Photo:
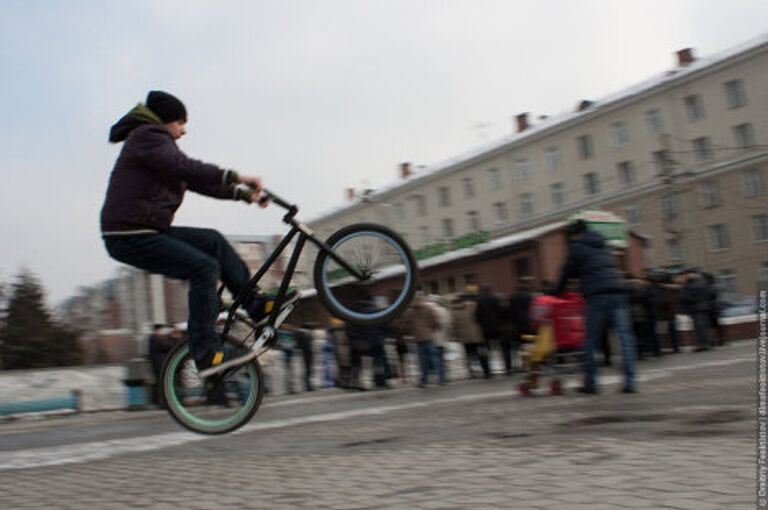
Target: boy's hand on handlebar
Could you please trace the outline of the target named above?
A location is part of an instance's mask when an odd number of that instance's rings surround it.
[[[268,206],[271,198],[267,195],[263,194],[262,177],[254,176],[239,176],[239,183],[248,187],[252,191],[249,201],[251,203],[257,203],[260,207],[264,208]]]
[[[243,184],[251,188],[257,196],[261,193],[263,188],[262,183],[262,178],[255,176],[250,176],[240,175],[238,180],[240,184]]]

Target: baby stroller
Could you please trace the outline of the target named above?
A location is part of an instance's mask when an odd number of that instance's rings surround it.
[[[585,334],[584,315],[584,302],[579,293],[567,292],[559,296],[543,295],[534,298],[531,304],[531,318],[538,334],[532,335],[522,335],[523,346],[521,353],[523,365],[527,372],[526,380],[519,385],[519,392],[527,397],[534,390],[539,388],[541,375],[547,372],[550,376],[550,394],[555,395],[563,395],[561,376],[580,371]]]

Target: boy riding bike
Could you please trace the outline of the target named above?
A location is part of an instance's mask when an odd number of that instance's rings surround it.
[[[172,221],[187,189],[214,198],[258,202],[263,208],[268,204],[260,198],[263,184],[260,177],[248,176],[188,157],[175,144],[186,132],[187,112],[182,102],[170,94],[160,91],[150,91],[144,104],[140,103],[112,126],[109,139],[112,143],[125,142],[112,171],[101,214],[101,231],[108,254],[116,260],[143,270],[176,279],[186,280],[190,282],[188,332],[192,355],[199,370],[222,364],[226,357],[215,331],[215,322],[219,312],[219,301],[215,286],[220,278],[232,295],[237,296],[249,280],[248,268],[232,247],[218,231],[210,229],[171,226]],[[264,316],[269,304],[266,296],[254,294],[245,305],[256,323]]]

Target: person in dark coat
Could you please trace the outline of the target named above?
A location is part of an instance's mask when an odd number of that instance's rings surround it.
[[[635,378],[635,361],[636,347],[630,319],[626,289],[621,280],[614,257],[601,234],[588,228],[584,220],[575,220],[566,227],[566,234],[569,239],[569,252],[562,270],[556,293],[562,293],[571,278],[578,278],[581,293],[586,302],[586,330],[584,364],[585,375],[584,384],[580,389],[581,393],[593,394],[597,393],[594,353],[595,347],[608,327],[615,328],[621,345],[624,375],[623,393],[636,393]]]
[[[294,335],[296,346],[301,354],[304,366],[303,379],[305,391],[314,391],[314,386],[312,382],[314,363],[314,357],[312,325],[308,323],[304,323],[301,327],[295,330]]]
[[[511,355],[505,347],[499,342],[502,330],[503,313],[501,305],[497,297],[493,295],[492,290],[490,286],[485,285],[481,287],[475,312],[475,318],[481,329],[490,356],[494,344],[499,343],[503,361],[508,364]],[[492,373],[490,371],[487,377],[491,377]]]
[[[531,335],[536,334],[530,319],[530,306],[533,299],[533,292],[530,283],[530,278],[521,278],[515,290],[509,298],[508,317],[511,324],[511,344],[510,353],[516,353],[520,349],[522,335]],[[514,368],[510,362],[508,373]]]
[[[710,273],[704,273],[703,276],[708,288],[708,314],[709,316],[711,329],[716,336],[716,343],[713,338],[712,345],[725,345],[726,341],[722,325],[720,321],[720,317],[721,305],[718,290],[714,276]]]
[[[357,389],[365,389],[359,379],[359,371],[362,366],[362,356],[370,356],[373,373],[373,377],[374,387],[378,389],[390,389],[387,381],[390,371],[386,355],[385,347],[387,332],[385,326],[377,325],[356,325],[350,322],[347,326],[347,332],[350,343],[353,347],[353,358],[357,354],[358,360],[357,364],[358,368],[357,377]]]
[[[259,200],[262,186],[260,178],[248,176],[188,157],[177,146],[176,141],[186,134],[187,109],[179,99],[163,91],[150,91],[144,104],[139,104],[112,126],[109,137],[111,143],[124,143],[111,174],[101,214],[101,233],[108,253],[114,259],[146,271],[190,282],[188,333],[192,355],[200,370],[221,363],[226,355],[221,349],[219,336],[215,334],[214,325],[219,309],[216,285],[220,278],[232,294],[237,296],[249,280],[248,267],[221,234],[215,230],[172,226],[174,216],[188,190],[214,198],[266,203]]]
[[[642,278],[638,278],[628,274],[625,284],[629,292],[630,310],[634,333],[637,341],[637,351],[639,359],[643,359],[646,354],[660,355],[659,346],[656,340],[652,290],[648,281]]]
[[[710,291],[702,275],[695,270],[688,270],[685,274],[685,282],[682,288],[680,299],[682,313],[689,316],[693,324],[694,334],[696,343],[695,352],[699,352],[709,350],[710,344],[708,332],[709,324],[709,307]]]
[[[656,276],[655,281],[657,299],[656,304],[656,319],[661,323],[662,328],[666,330],[668,343],[673,353],[680,353],[676,320],[679,309],[680,286],[675,280],[672,273],[668,272],[664,272]]]

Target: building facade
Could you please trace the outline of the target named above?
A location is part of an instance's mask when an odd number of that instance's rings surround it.
[[[517,133],[440,165],[413,172],[409,164],[401,164],[400,181],[384,189],[354,193],[352,202],[309,223],[323,238],[343,225],[363,221],[377,221],[398,231],[418,253],[428,254],[431,246],[482,233],[493,239],[564,219],[582,209],[602,209],[622,216],[633,231],[648,239],[646,260],[650,267],[700,267],[715,275],[726,299],[753,294],[760,288],[768,288],[768,37],[764,36],[710,58],[697,59],[690,48],[677,52],[674,69],[598,101],[579,101],[574,111],[555,118],[537,118],[535,123],[527,112],[516,116]],[[313,261],[311,252],[304,262],[305,266]]]

